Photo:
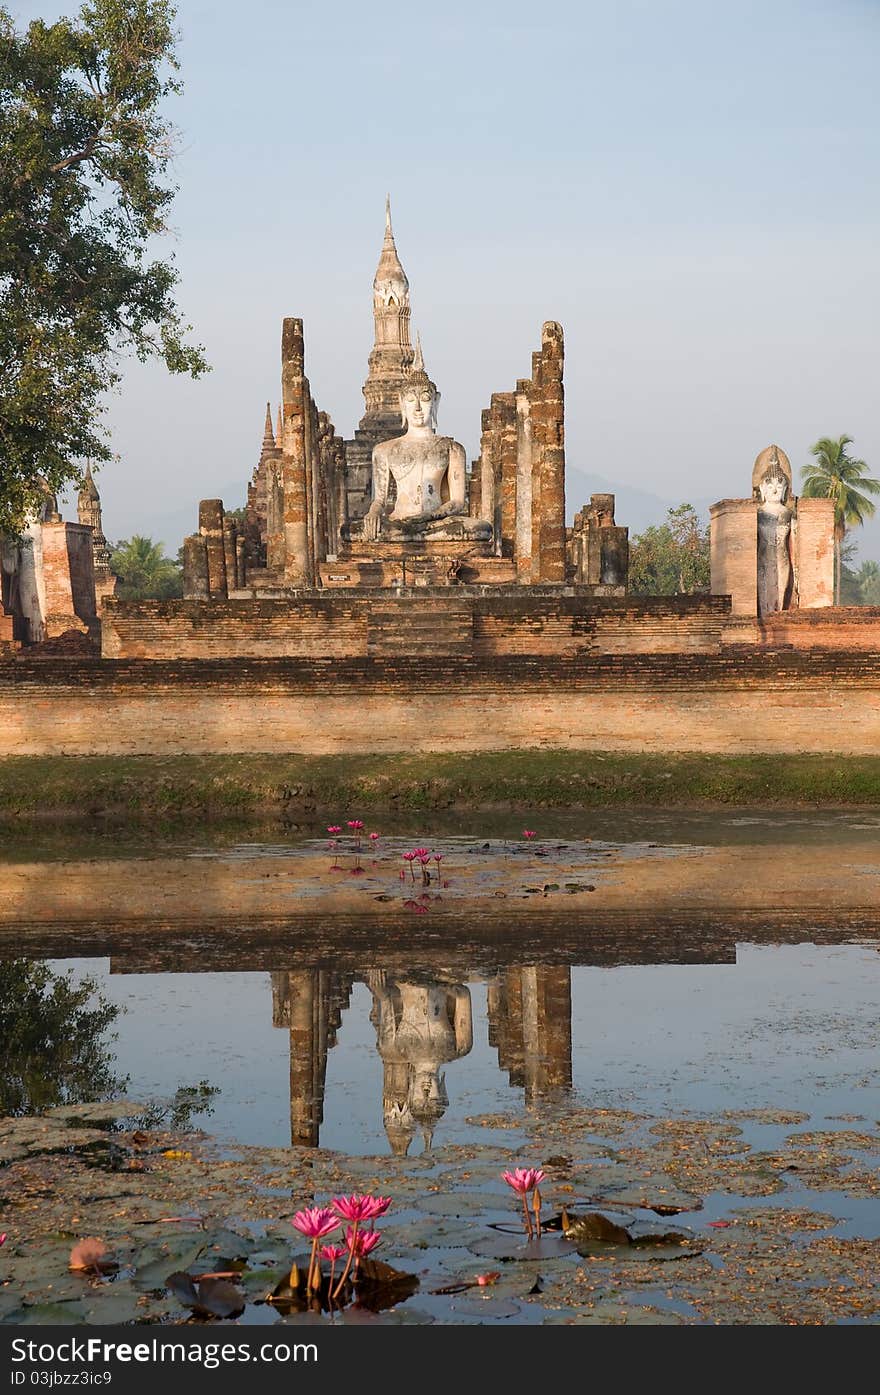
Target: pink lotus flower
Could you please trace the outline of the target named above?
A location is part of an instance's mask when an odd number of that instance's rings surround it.
[[[320,1239],[330,1234],[339,1227],[340,1221],[334,1211],[327,1207],[313,1207],[296,1213],[291,1224],[307,1238],[314,1240]]]
[[[521,1196],[526,1234],[530,1241],[533,1236],[533,1228],[527,1200],[528,1193],[534,1190],[533,1204],[538,1237],[541,1235],[541,1200],[538,1185],[546,1175],[541,1169],[527,1168],[516,1168],[513,1172],[505,1171],[502,1176],[509,1186]]]
[[[370,1243],[367,1248],[362,1249],[359,1243],[359,1226],[362,1221],[371,1221],[386,1212],[391,1203],[390,1198],[355,1193],[347,1197],[333,1198],[332,1205],[337,1213],[354,1224],[346,1228],[345,1236],[348,1247],[348,1255],[345,1267],[338,1283],[331,1293],[334,1299],[339,1295],[349,1274],[353,1260],[359,1261],[362,1254],[367,1253],[378,1243],[378,1239]]]
[[[377,832],[371,832],[369,835],[370,841],[375,842],[380,838],[380,834]]]
[[[440,863],[443,859],[444,855],[433,853],[433,860],[438,864],[438,868]]]
[[[4,1232],[5,1233],[0,1234],[0,1247],[6,1242],[8,1233]]]
[[[327,826],[327,832],[334,835],[342,832],[342,827],[337,825]]]
[[[533,839],[536,835],[536,830],[523,830],[523,837],[529,840]]]
[[[359,831],[364,828],[364,824],[362,820],[355,819],[355,820],[347,820],[347,826],[354,831]]]
[[[380,1233],[376,1231],[355,1231],[353,1227],[347,1227],[345,1236],[348,1246],[354,1251],[356,1258],[360,1259],[370,1254],[381,1242],[382,1238]]]
[[[382,1215],[382,1211],[375,1211],[375,1202],[382,1199],[359,1191],[353,1191],[350,1197],[333,1197],[331,1204],[334,1211],[348,1221],[371,1221],[374,1216]]]
[[[424,847],[420,847],[413,850],[413,856],[419,859],[430,856],[430,850]]]
[[[335,1265],[347,1252],[345,1247],[335,1244],[330,1244],[322,1247],[320,1251],[321,1257]]]
[[[512,1172],[506,1171],[502,1173],[502,1178],[515,1190],[524,1194],[534,1189],[544,1178],[545,1174],[541,1169],[527,1168],[517,1168]]]

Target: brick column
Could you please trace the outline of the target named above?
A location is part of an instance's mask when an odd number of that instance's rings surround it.
[[[304,375],[304,353],[302,319],[284,318],[282,334],[282,419],[283,423],[282,462],[284,564],[284,583],[290,587],[307,587],[313,584],[313,576],[310,566],[309,531],[309,506],[306,416],[308,400],[308,385]]]
[[[564,401],[563,378],[564,349],[562,327],[554,321],[543,324],[539,379],[536,396],[532,403],[532,417],[537,448],[535,466],[539,479],[537,510],[533,507],[533,548],[534,552],[536,512],[538,528],[538,581],[563,584],[565,580],[565,500]],[[535,484],[535,471],[533,471],[533,492]]]
[[[517,449],[516,393],[500,393],[495,395],[497,403],[500,444],[500,483],[501,503],[500,516],[501,554],[506,557],[514,557],[516,526]]]
[[[205,542],[207,561],[207,575],[208,591],[211,598],[227,599],[228,587],[224,538],[224,513],[222,501],[218,499],[200,500],[199,509],[199,531]]]
[[[190,599],[208,600],[210,594],[206,538],[200,533],[187,537],[184,541],[183,575],[184,597]]]
[[[521,585],[531,581],[532,567],[532,427],[530,416],[530,382],[526,379],[518,380],[515,397],[516,411],[516,452],[515,547],[514,551],[517,580]]]

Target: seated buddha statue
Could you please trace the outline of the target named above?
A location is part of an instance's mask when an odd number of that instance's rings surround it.
[[[363,523],[363,536],[366,540],[411,538],[423,536],[488,541],[492,538],[492,524],[467,516],[465,447],[450,437],[437,435],[436,420],[440,394],[425,370],[420,341],[418,341],[414,363],[400,393],[400,407],[407,431],[401,436],[375,445],[372,456],[372,501]],[[390,512],[388,506],[390,483],[393,478],[397,498]]]

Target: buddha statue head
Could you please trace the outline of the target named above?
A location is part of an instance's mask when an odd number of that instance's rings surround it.
[[[410,1109],[409,1102],[385,1099],[383,1103],[383,1121],[385,1130],[392,1152],[395,1156],[406,1156],[416,1130],[416,1123]]]
[[[760,498],[763,503],[784,503],[788,493],[788,480],[777,459],[773,461],[761,480],[759,487]]]
[[[401,413],[408,431],[418,435],[435,434],[437,426],[437,411],[440,395],[436,385],[429,377],[425,368],[420,339],[418,335],[413,365],[404,382],[400,394]]]
[[[430,1151],[436,1126],[448,1108],[449,1100],[445,1084],[445,1073],[441,1073],[436,1067],[429,1066],[424,1063],[417,1063],[414,1069],[410,1092],[410,1114],[422,1131],[424,1150]]]

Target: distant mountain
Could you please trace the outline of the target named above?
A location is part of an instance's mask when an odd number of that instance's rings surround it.
[[[706,522],[713,498],[699,497],[688,499],[663,497],[642,489],[610,480],[598,474],[569,467],[566,473],[566,510],[568,524],[593,493],[613,493],[615,497],[615,518],[618,525],[628,527],[631,537],[650,526],[664,523],[669,508],[685,502],[691,502]],[[190,502],[178,508],[145,514],[131,530],[164,543],[166,555],[174,557],[185,536],[197,529],[197,504]],[[880,557],[880,515],[850,535],[856,544],[859,561]],[[243,502],[241,481],[235,481],[219,493],[232,509]]]
[[[137,526],[131,530],[163,543],[165,554],[170,557],[175,556],[185,537],[198,530],[198,501],[191,501],[177,508],[145,513],[138,519]],[[226,507],[233,510],[243,504],[241,481],[226,485],[225,492],[222,488],[215,497],[222,498]]]
[[[691,503],[707,521],[709,506],[714,501],[707,498],[679,499],[664,498],[639,488],[614,482],[596,474],[569,467],[566,474],[567,520],[570,524],[576,511],[587,503],[592,493],[613,493],[615,497],[615,521],[620,526],[629,527],[631,537],[650,526],[665,523],[668,510],[685,502]]]

